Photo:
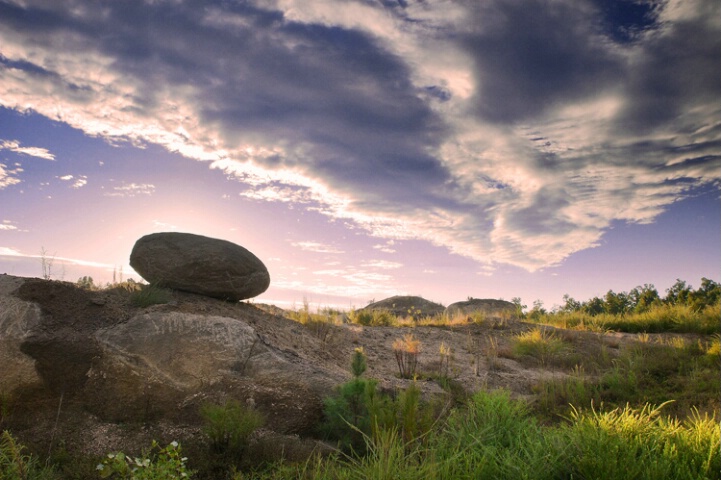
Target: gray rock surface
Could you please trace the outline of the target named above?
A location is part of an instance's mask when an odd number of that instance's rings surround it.
[[[145,308],[133,307],[125,290],[87,291],[68,283],[0,275],[0,393],[13,400],[15,418],[33,418],[43,412],[52,416],[60,401],[66,418],[72,416],[71,410],[92,414],[101,422],[199,422],[198,410],[205,402],[222,403],[230,398],[253,404],[267,417],[266,427],[281,434],[306,434],[312,432],[322,417],[323,399],[349,376],[343,369],[318,367],[320,341],[289,320],[269,314],[245,303],[231,304],[208,298],[176,292],[176,305],[156,305]],[[286,346],[300,343],[304,346],[304,353],[289,352]]]
[[[436,315],[444,312],[445,308],[444,306],[430,301],[418,296],[395,296],[370,304],[360,310],[384,310],[398,317],[412,317],[417,319],[423,317]]]
[[[495,299],[477,299],[473,298],[466,301],[456,302],[448,306],[446,311],[450,316],[461,315],[470,315],[474,313],[479,312],[488,317],[495,318],[505,317],[512,318],[516,316],[516,306],[512,303],[507,301]]]
[[[20,385],[33,385],[41,382],[36,372],[33,359],[24,354],[20,350],[20,345],[35,327],[39,324],[41,315],[40,308],[35,304],[27,302],[10,295],[10,293],[20,287],[24,279],[7,275],[0,275],[0,393],[7,392],[13,387]]]
[[[149,283],[229,301],[237,301],[252,298],[264,292],[270,284],[270,278],[266,265],[252,253],[243,247],[227,241],[188,233],[164,232],[144,236],[135,243],[130,256],[130,265]]]

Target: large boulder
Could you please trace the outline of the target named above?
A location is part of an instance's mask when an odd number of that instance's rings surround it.
[[[415,319],[431,316],[443,313],[446,308],[442,305],[438,304],[418,296],[395,296],[370,304],[360,310],[372,311],[373,310],[381,310],[386,311],[398,317],[411,317]]]
[[[478,299],[472,298],[468,300],[454,303],[448,306],[446,310],[447,314],[452,317],[459,315],[471,315],[475,313],[481,313],[485,316],[491,318],[513,318],[516,314],[516,306],[512,303],[507,301],[495,299]]]
[[[270,284],[270,277],[267,269],[260,259],[243,247],[227,241],[193,234],[174,232],[164,232],[144,236],[135,243],[130,256],[130,264],[138,274],[150,283],[170,288],[199,294],[230,301],[238,301],[254,297],[264,292]]]

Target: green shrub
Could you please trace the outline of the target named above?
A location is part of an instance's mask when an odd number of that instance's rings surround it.
[[[144,285],[140,290],[133,291],[130,296],[131,303],[136,306],[142,308],[158,304],[164,304],[169,303],[172,299],[172,295],[170,290],[161,287],[155,284]]]
[[[375,440],[377,436],[389,430],[395,430],[405,443],[420,442],[437,422],[443,409],[433,402],[422,402],[420,388],[414,382],[395,398],[378,392],[377,381],[357,378],[338,387],[336,394],[325,399],[324,422],[321,429],[326,438],[337,441],[342,450],[365,454],[369,439]]]
[[[355,378],[359,378],[367,369],[367,361],[365,353],[363,347],[355,348],[352,358],[351,363],[351,370]]]
[[[713,341],[710,345],[697,342],[687,342],[681,339],[672,339],[664,343],[643,342],[623,348],[619,357],[613,361],[613,367],[602,375],[599,382],[602,400],[612,405],[619,407],[628,403],[633,406],[640,407],[647,402],[657,404],[673,400],[675,402],[666,407],[666,412],[685,417],[694,405],[712,410],[719,408],[719,393],[721,389],[721,377],[719,377],[719,359],[712,357],[706,352],[715,348]]]
[[[222,405],[206,404],[201,407],[201,415],[205,422],[203,430],[208,437],[212,450],[216,453],[222,454],[237,459],[242,455],[248,444],[250,435],[259,427],[263,425],[264,420],[260,412],[248,407],[235,400],[231,400]]]
[[[326,438],[334,440],[345,450],[362,451],[366,445],[364,436],[372,436],[378,429],[393,423],[393,412],[390,399],[380,394],[377,390],[377,381],[368,379],[356,378],[338,387],[335,395],[328,397],[324,400],[324,419],[320,428],[321,432]]]
[[[567,414],[569,408],[573,405],[588,405],[601,402],[600,386],[587,377],[582,367],[576,366],[568,377],[543,380],[534,388],[538,396],[534,406],[534,411],[551,420],[557,420],[559,416]]]
[[[465,409],[457,409],[452,412],[442,433],[432,440],[432,447],[438,456],[449,461],[446,478],[471,479],[482,478],[505,479],[543,479],[564,478],[560,473],[560,454],[549,444],[542,428],[531,414],[527,402],[511,399],[509,391],[497,390],[493,391],[479,391],[472,396]]]
[[[353,323],[365,326],[393,326],[398,325],[399,321],[398,318],[388,311],[384,310],[351,310],[348,315],[350,322]]]
[[[533,358],[540,362],[541,366],[550,363],[564,363],[563,357],[567,355],[571,350],[569,345],[556,335],[542,328],[537,328],[528,332],[517,335],[513,339],[513,345],[512,350],[515,356]]]
[[[191,478],[194,472],[188,470],[185,464],[188,458],[182,457],[180,444],[174,441],[164,448],[160,448],[157,442],[153,441],[150,451],[144,453],[139,457],[131,457],[122,452],[108,454],[106,458],[96,467],[102,478],[114,478],[132,480],[173,480],[187,478]]]
[[[15,438],[11,435],[9,431],[4,431],[0,437],[0,479],[5,480],[50,480],[59,478],[55,471],[49,467],[40,465],[36,457],[32,455],[25,453],[25,447],[17,442]]]

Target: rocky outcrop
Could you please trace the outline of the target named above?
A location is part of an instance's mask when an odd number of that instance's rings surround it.
[[[147,235],[141,238],[135,243],[130,256],[130,265],[149,283],[229,301],[237,301],[252,298],[264,292],[270,284],[270,277],[267,269],[260,259],[243,247],[227,241],[187,233],[165,232]]]
[[[40,322],[41,312],[39,306],[9,295],[23,284],[24,279],[7,275],[0,275],[0,393],[8,392],[14,388],[19,388],[25,385],[34,385],[40,383],[40,379],[36,372],[33,359],[20,351],[20,346],[27,336]]]
[[[301,342],[312,352],[321,350],[319,340],[301,330],[293,330],[299,324],[263,312],[248,304],[229,304],[188,294],[176,294],[176,305],[158,305],[144,309],[133,307],[122,291],[88,292],[68,283],[5,276],[0,276],[0,393],[13,400],[19,415],[25,409],[54,411],[61,401],[65,410],[71,408],[90,413],[102,422],[199,422],[198,407],[207,402],[221,403],[232,398],[255,405],[267,417],[266,427],[281,434],[304,434],[312,431],[321,419],[324,397],[349,376],[340,369],[326,369],[302,360],[298,353],[277,345],[269,333],[276,327],[280,337],[292,336],[294,342]],[[199,312],[214,310],[233,313],[233,317]]]
[[[472,298],[468,300],[454,303],[448,306],[446,310],[447,314],[452,317],[459,315],[471,315],[475,313],[481,313],[485,316],[491,318],[513,318],[516,314],[516,306],[512,303],[507,301],[494,299],[478,299]]]
[[[418,296],[394,296],[389,298],[376,302],[370,304],[360,310],[383,310],[399,317],[411,317],[416,319],[424,317],[432,316],[443,313],[445,309],[444,306],[430,301]]]

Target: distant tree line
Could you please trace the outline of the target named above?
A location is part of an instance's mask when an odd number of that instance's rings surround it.
[[[654,284],[646,284],[634,288],[628,292],[615,292],[611,289],[602,297],[596,296],[585,302],[578,301],[567,294],[563,296],[564,304],[554,311],[561,313],[582,312],[592,316],[604,314],[622,315],[646,312],[654,308],[665,305],[674,306],[688,306],[694,311],[700,312],[707,307],[716,305],[721,302],[721,284],[706,278],[702,278],[700,287],[696,289],[679,278],[674,285],[666,290],[665,296],[661,297]],[[548,313],[543,307],[543,303],[537,300],[533,304],[533,309],[527,314],[532,318]],[[514,299],[514,303],[521,307],[519,299]]]

